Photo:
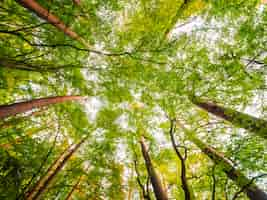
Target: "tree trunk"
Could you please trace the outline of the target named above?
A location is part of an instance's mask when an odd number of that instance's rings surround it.
[[[181,163],[181,176],[182,188],[184,192],[185,200],[190,200],[192,199],[191,196],[189,187],[187,182],[186,173],[186,158],[182,156],[177,147],[173,133],[174,133],[174,127],[175,125],[174,120],[171,120],[171,124],[170,133],[169,131],[170,135],[171,141],[173,148],[175,151]]]
[[[223,107],[210,102],[203,102],[194,98],[192,101],[194,104],[203,109],[216,116],[228,121],[237,126],[241,128],[243,128],[255,133],[256,134],[261,137],[267,139],[267,121],[262,119],[257,118],[247,114],[228,108]]]
[[[56,16],[51,13],[47,9],[43,7],[34,0],[16,0],[19,4],[33,12],[41,18],[45,20],[54,26],[61,31],[65,33],[65,34],[73,39],[77,40],[83,44],[87,46],[89,46],[77,33],[73,31],[68,27]]]
[[[79,142],[80,143],[74,144],[69,147],[59,156],[57,160],[54,161],[47,171],[44,176],[40,178],[40,179],[30,191],[26,193],[26,199],[29,200],[35,200],[40,199],[41,196],[46,190],[53,179],[60,171],[64,166],[69,159],[79,148],[86,140],[87,137],[83,139]]]
[[[196,137],[194,132],[185,128],[183,125],[179,124],[183,129],[188,139],[201,149],[202,152],[204,153],[217,165],[225,172],[228,178],[235,182],[235,184],[241,188],[243,192],[245,192],[249,199],[252,200],[267,200],[267,194],[262,190],[242,173],[241,171],[236,168],[235,168],[234,164],[221,153],[212,147],[206,144]]]
[[[8,105],[1,105],[0,108],[0,119],[15,115],[21,113],[28,111],[29,111],[35,108],[39,108],[53,104],[61,103],[63,102],[75,100],[80,100],[84,97],[80,96],[59,96],[55,97],[50,97],[37,99],[24,102],[21,102]]]
[[[142,136],[140,141],[142,152],[145,162],[148,173],[149,176],[153,187],[153,190],[157,200],[167,200],[168,198],[166,192],[163,187],[159,177],[156,172],[153,166],[149,155],[148,152],[147,146],[145,144],[144,139]]]

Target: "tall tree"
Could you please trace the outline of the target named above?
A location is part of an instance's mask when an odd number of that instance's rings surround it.
[[[83,97],[81,96],[57,96],[55,97],[49,97],[31,100],[29,101],[21,102],[8,105],[1,105],[0,108],[0,118],[5,118],[11,116],[28,111],[29,111],[35,108],[39,108],[50,105],[55,104],[62,103],[68,101],[75,101],[83,99]]]
[[[38,3],[34,0],[17,0],[17,2],[23,6],[36,14],[41,18],[47,21],[58,29],[63,32],[68,36],[80,42],[86,46],[89,46],[84,40],[83,38],[79,36],[79,35],[66,25],[65,25],[63,21],[61,21],[58,17],[51,13],[47,9],[43,7]]]
[[[143,157],[145,161],[145,163],[147,170],[149,176],[153,187],[153,190],[157,200],[167,200],[168,198],[167,194],[163,186],[159,177],[154,168],[150,157],[148,151],[148,149],[145,143],[143,135],[140,140],[140,143]]]
[[[267,121],[263,119],[257,118],[245,113],[239,112],[230,108],[225,107],[217,105],[217,104],[209,102],[205,102],[200,100],[196,98],[192,98],[192,102],[199,107],[216,116],[228,121],[237,126],[248,130],[263,138],[267,139]]]
[[[79,148],[82,144],[86,141],[87,137],[85,137],[78,143],[71,145],[66,149],[61,154],[52,164],[48,169],[44,175],[44,176],[40,178],[30,191],[26,193],[26,199],[29,200],[35,200],[40,199],[41,195],[46,191],[49,185],[53,179],[60,171],[71,157]]]
[[[70,141],[81,141],[85,132],[95,127],[89,141],[81,151],[76,151],[77,157],[68,160],[67,165],[61,169],[38,198],[51,199],[65,199],[69,195],[74,198],[85,199],[126,199],[125,195],[128,188],[130,198],[156,199],[145,164],[138,166],[140,176],[128,176],[132,161],[131,151],[141,148],[138,142],[136,147],[136,132],[141,126],[148,133],[150,162],[159,176],[167,197],[171,199],[189,199],[189,193],[198,199],[234,198],[247,199],[245,189],[249,190],[247,186],[242,188],[226,177],[236,172],[259,174],[266,169],[266,141],[252,134],[238,134],[237,129],[231,135],[226,124],[211,121],[206,111],[195,114],[198,110],[197,106],[187,101],[188,95],[193,91],[200,95],[223,102],[225,106],[230,104],[247,105],[254,102],[264,116],[266,109],[266,33],[267,5],[261,5],[259,0],[212,0],[162,0],[158,1],[116,0],[96,0],[92,1],[78,0],[53,1],[37,0],[2,0],[0,6],[0,105],[5,105],[10,102],[19,102],[52,95],[76,94],[90,96],[82,106],[75,103],[63,103],[47,110],[39,116],[33,116],[34,110],[27,112],[24,117],[18,116],[0,121],[0,144],[4,144],[0,150],[0,199],[17,199],[26,193],[41,177]],[[173,133],[172,144],[168,134],[166,139],[163,131],[171,129],[162,111],[166,111],[172,116],[180,115],[191,123],[192,127],[201,131],[207,154],[221,160],[211,176],[209,157],[199,151],[191,151],[195,146],[192,142],[184,141],[186,135],[180,130]],[[211,141],[214,146],[221,146],[227,154],[246,170],[238,169],[223,154],[221,159],[219,152],[207,145]],[[260,189],[265,189],[267,178],[255,176],[248,184],[252,190],[256,183]],[[90,168],[76,189],[74,189],[83,167],[90,163]],[[102,51],[96,51],[85,45],[83,39],[89,44]],[[241,179],[245,182],[248,178],[238,175],[237,181]],[[140,151],[136,161],[144,158]],[[226,167],[234,166],[232,173]],[[31,135],[40,129],[40,134]],[[61,146],[55,145],[60,140]],[[52,138],[55,134],[55,138],[52,145]]]
[[[178,125],[182,128],[186,135],[189,140],[193,143],[217,165],[218,165],[227,176],[230,179],[235,182],[236,185],[240,187],[243,192],[245,192],[249,199],[254,200],[267,200],[267,194],[243,174],[240,170],[236,168],[232,161],[225,157],[223,153],[219,152],[214,148],[206,144],[198,138],[196,136],[194,132],[184,127],[181,123],[177,122]]]

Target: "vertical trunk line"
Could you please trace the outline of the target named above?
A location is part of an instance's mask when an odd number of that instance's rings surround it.
[[[267,194],[262,190],[255,184],[252,184],[251,182],[241,171],[234,167],[233,163],[222,154],[212,147],[206,144],[196,137],[194,132],[191,131],[185,128],[182,124],[178,123],[181,128],[182,126],[182,128],[188,137],[188,139],[201,149],[201,151],[205,154],[216,164],[220,166],[227,176],[230,179],[235,182],[236,185],[243,189],[247,196],[250,200],[267,200]]]
[[[60,171],[64,166],[69,159],[79,148],[86,140],[87,136],[86,138],[82,139],[79,143],[72,145],[63,152],[58,158],[49,168],[46,173],[35,185],[31,191],[27,194],[26,195],[26,199],[29,200],[36,200],[40,198],[41,196],[46,190],[53,179]]]
[[[166,192],[163,187],[159,177],[158,176],[152,164],[150,157],[148,153],[148,150],[146,145],[144,141],[144,137],[141,137],[140,141],[142,153],[144,158],[147,170],[153,187],[153,190],[157,200],[168,200],[168,198]]]

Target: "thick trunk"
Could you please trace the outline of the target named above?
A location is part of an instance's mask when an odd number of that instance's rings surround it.
[[[80,100],[84,97],[78,96],[59,96],[55,97],[50,97],[37,99],[24,102],[21,102],[8,105],[1,105],[0,108],[0,119],[15,115],[21,113],[28,111],[29,111],[35,108],[39,108],[53,104],[61,103],[66,101],[79,100]]]
[[[16,0],[17,2],[26,8],[33,12],[41,18],[45,20],[67,35],[73,39],[77,40],[87,46],[87,45],[84,41],[77,33],[73,31],[67,26],[56,16],[51,13],[47,9],[43,7],[34,0]]]
[[[153,166],[149,155],[148,152],[147,146],[145,144],[144,139],[142,136],[140,141],[142,152],[145,162],[148,173],[149,176],[153,187],[153,190],[157,200],[167,200],[168,198],[166,192],[163,187],[159,177],[156,172]]]
[[[223,107],[218,105],[214,103],[206,102],[200,101],[202,100],[193,99],[192,102],[199,107],[205,110],[214,115],[226,120],[239,127],[242,128],[246,129],[254,133],[263,138],[267,139],[267,121],[262,119],[257,118],[247,114],[228,108]]]
[[[196,137],[194,132],[191,131],[187,129],[180,124],[178,124],[182,127],[188,138],[188,139],[201,149],[202,152],[204,153],[216,164],[225,172],[229,179],[230,179],[235,182],[235,184],[241,188],[243,192],[245,192],[249,199],[254,200],[267,200],[267,194],[262,190],[242,173],[241,171],[236,168],[235,168],[234,164],[221,153],[212,147],[206,144]]]
[[[190,200],[192,199],[191,196],[189,187],[187,182],[186,173],[186,158],[183,157],[177,147],[173,133],[174,133],[174,129],[175,123],[174,125],[174,120],[171,120],[171,124],[170,133],[169,131],[170,135],[171,141],[173,148],[175,151],[181,163],[181,176],[182,188],[184,192],[185,198],[185,200]]]
[[[40,199],[41,196],[46,190],[53,179],[60,171],[64,166],[69,159],[79,148],[86,140],[86,137],[79,142],[79,143],[72,145],[68,148],[59,156],[57,160],[54,161],[54,162],[49,168],[43,177],[40,178],[40,179],[35,185],[26,195],[26,199],[29,200],[35,200]]]

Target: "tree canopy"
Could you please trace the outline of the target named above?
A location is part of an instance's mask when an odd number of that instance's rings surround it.
[[[176,199],[180,200],[267,200],[267,2],[263,0],[190,0],[50,0],[2,0],[0,6],[0,199],[13,200],[35,200],[39,199],[80,200],[90,199],[101,200],[137,199],[156,200]]]

